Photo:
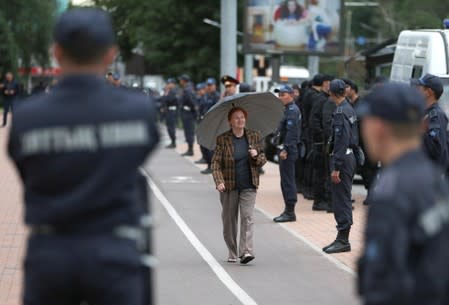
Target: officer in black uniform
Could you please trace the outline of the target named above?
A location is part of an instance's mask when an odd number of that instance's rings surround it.
[[[332,204],[337,225],[338,234],[334,242],[323,248],[323,252],[330,253],[346,252],[351,250],[349,239],[349,234],[352,223],[352,209],[351,194],[353,179],[356,167],[356,161],[353,150],[358,144],[358,135],[357,118],[354,110],[345,97],[346,84],[340,79],[336,79],[330,82],[330,97],[335,103],[337,107],[333,117],[333,147],[331,161],[331,178]]]
[[[19,93],[19,87],[18,83],[14,80],[14,76],[11,72],[7,72],[5,76],[5,80],[3,84],[2,83],[0,87],[3,97],[3,127],[6,126],[7,122],[8,112],[12,112],[14,105],[13,106],[15,100]]]
[[[331,159],[331,155],[330,146],[332,141],[333,131],[333,115],[337,107],[335,102],[329,97],[325,102],[323,106],[322,119],[323,132],[325,144],[324,155],[324,169],[325,173],[324,190],[323,198],[325,203],[325,208],[327,212],[331,213],[333,212],[332,203],[332,187],[330,167]]]
[[[204,118],[204,116],[210,108],[212,106],[209,104],[210,100],[207,97],[206,91],[207,87],[206,83],[200,83],[196,85],[197,102],[199,106],[199,114],[198,123]],[[203,174],[212,174],[210,162],[211,158],[211,154],[209,150],[203,146],[200,145],[200,149],[202,156],[200,160],[195,161],[195,163],[200,164],[204,163],[208,165],[206,169],[199,171]]]
[[[285,85],[274,91],[279,94],[279,98],[285,107],[283,120],[282,118],[278,129],[280,137],[280,144],[278,145],[279,155],[279,164],[281,183],[281,188],[285,206],[285,208],[281,215],[272,219],[276,222],[285,222],[296,221],[295,208],[297,200],[297,193],[295,177],[295,163],[298,157],[298,144],[300,143],[301,135],[301,113],[298,107],[295,103],[293,95],[294,93],[292,87]]]
[[[361,101],[356,113],[363,117],[362,132],[370,156],[381,161],[383,168],[369,195],[370,206],[365,233],[365,247],[358,264],[358,288],[365,305],[388,305],[449,304],[449,260],[449,193],[446,180],[441,178],[443,172],[427,158],[421,147],[422,119],[424,112],[424,101],[417,90],[406,85],[390,83],[376,89]]]
[[[8,152],[16,166],[23,183],[25,207],[25,222],[30,227],[24,271],[24,304],[43,304],[142,305],[146,287],[141,258],[138,248],[138,228],[143,210],[142,191],[139,169],[160,139],[155,124],[154,104],[145,95],[120,88],[113,88],[104,81],[104,73],[116,56],[115,37],[109,15],[102,10],[91,8],[69,10],[60,16],[54,31],[54,54],[62,70],[62,78],[49,94],[30,97],[30,101],[17,106],[9,137]]]
[[[163,107],[165,114],[165,118],[167,129],[171,142],[171,143],[165,147],[171,149],[176,148],[176,125],[178,121],[178,100],[176,94],[176,80],[173,78],[169,78],[165,87],[163,96],[160,98],[161,106]]]
[[[448,127],[448,118],[437,102],[443,93],[443,86],[440,79],[436,76],[429,74],[427,74],[417,80],[418,88],[425,98],[426,108],[425,114],[426,130],[423,141],[424,145],[424,150],[433,161],[440,166],[445,173],[449,174],[449,164],[448,135],[447,131]]]
[[[181,156],[193,156],[193,146],[195,135],[195,122],[198,117],[198,105],[195,96],[190,78],[187,74],[182,75],[178,78],[182,88],[182,94],[180,98],[181,117],[183,124],[185,139],[188,145],[188,150]]]

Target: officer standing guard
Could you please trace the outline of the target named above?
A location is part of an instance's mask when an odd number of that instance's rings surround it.
[[[181,155],[183,156],[194,156],[193,147],[195,135],[195,122],[198,116],[198,107],[195,96],[193,90],[192,84],[188,75],[184,74],[178,78],[182,88],[182,94],[180,98],[181,116],[183,124],[185,139],[188,145],[188,148],[186,152]]]
[[[356,160],[352,149],[358,146],[358,133],[356,113],[345,97],[346,84],[341,79],[336,79],[330,82],[330,98],[334,101],[337,106],[333,118],[333,147],[331,161],[331,182],[332,204],[337,225],[338,234],[334,242],[323,248],[323,252],[330,253],[347,252],[351,250],[349,239],[349,235],[352,224],[352,209],[351,194],[353,179],[356,167]]]
[[[228,75],[224,75],[221,79],[221,83],[224,85],[225,89],[224,94],[223,92],[223,97],[231,96],[236,94],[237,92],[237,86],[239,83],[240,82],[236,79]]]
[[[178,121],[178,100],[176,94],[176,80],[173,78],[169,78],[166,85],[164,89],[164,93],[160,100],[163,108],[165,111],[165,117],[167,129],[171,142],[171,143],[165,147],[171,149],[176,148],[176,125]]]
[[[8,112],[12,112],[12,110],[14,106],[13,104],[15,99],[19,92],[19,87],[15,80],[13,75],[11,72],[7,72],[5,76],[5,81],[0,87],[2,91],[3,97],[3,127],[6,126],[7,122]]]
[[[294,100],[294,91],[290,86],[285,85],[274,91],[279,94],[279,99],[285,107],[284,116],[280,123],[278,130],[279,134],[279,143],[278,147],[279,153],[279,164],[281,183],[281,188],[285,206],[285,208],[281,215],[273,219],[274,222],[287,222],[296,221],[295,208],[297,200],[297,193],[295,175],[295,164],[298,157],[298,144],[300,143],[301,133],[301,113]]]
[[[438,101],[443,93],[443,86],[439,77],[429,74],[427,74],[416,81],[419,90],[425,98],[426,111],[425,112],[425,130],[423,142],[424,144],[424,149],[427,154],[435,163],[439,165],[446,174],[449,174],[449,165],[448,136],[448,119],[446,115],[439,105]]]
[[[443,171],[430,161],[421,149],[422,120],[425,104],[417,89],[403,84],[392,83],[376,89],[360,102],[357,112],[362,118],[362,132],[370,158],[382,161],[383,168],[369,195],[370,206],[365,233],[365,246],[358,264],[358,290],[362,297],[364,305],[376,305],[405,304],[409,305],[432,304],[448,304],[449,300],[449,260],[449,192],[446,180],[441,178]]]
[[[49,94],[33,96],[29,102],[17,105],[15,116],[10,132],[8,147],[9,155],[15,164],[23,183],[25,210],[25,222],[30,228],[25,259],[23,303],[40,305],[49,304],[134,305],[143,305],[144,292],[147,288],[138,245],[138,228],[143,210],[141,177],[138,170],[159,141],[155,117],[154,103],[142,94],[120,88],[113,88],[104,81],[104,75],[109,65],[113,63],[116,56],[115,37],[109,15],[100,9],[84,8],[70,10],[60,16],[54,30],[54,55],[62,70],[62,78]]]

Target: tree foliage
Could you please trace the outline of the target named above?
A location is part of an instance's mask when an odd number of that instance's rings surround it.
[[[48,49],[51,39],[52,28],[56,9],[56,0],[35,1],[21,0],[0,0],[0,35],[7,40],[2,40],[2,44],[6,44],[3,48],[7,49],[8,59],[6,62],[2,61],[3,67],[14,68],[19,58],[22,66],[30,66],[33,59],[39,64],[44,65],[48,63],[49,59]]]

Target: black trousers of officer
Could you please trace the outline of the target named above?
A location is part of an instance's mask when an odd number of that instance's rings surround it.
[[[298,151],[288,152],[287,159],[279,161],[280,176],[281,182],[281,189],[285,205],[288,206],[294,206],[297,201],[297,191],[295,177],[295,164],[298,157]]]
[[[332,186],[330,165],[331,159],[329,154],[325,154],[324,156],[325,160],[325,174],[324,193],[323,198],[326,203],[331,204],[332,204],[332,192],[331,188]]]
[[[166,124],[168,133],[171,140],[174,144],[176,141],[176,126],[178,118],[177,110],[168,110],[166,113]]]
[[[181,116],[183,124],[184,133],[186,142],[190,145],[193,145],[194,141],[195,129],[195,116],[193,112],[183,110],[181,114]]]
[[[144,273],[140,260],[141,254],[138,250],[135,241],[108,235],[52,235],[36,234],[29,237],[24,273],[24,305],[53,305],[74,304],[78,305],[84,302],[94,305],[142,305],[144,294]]]
[[[213,153],[213,151],[208,149],[205,147],[200,145],[200,149],[202,154],[202,156],[209,166],[211,164]]]
[[[304,187],[304,182],[305,172],[304,168],[305,164],[305,158],[298,157],[298,158],[295,164],[295,174],[296,178],[297,192],[299,193],[303,193]]]
[[[334,216],[337,223],[337,230],[340,231],[349,230],[352,224],[353,224],[351,195],[353,180],[354,175],[356,166],[356,162],[354,154],[352,153],[345,155],[345,160],[340,170],[340,178],[341,182],[337,184],[333,183],[331,187],[332,195],[332,203],[334,212]]]
[[[7,123],[7,118],[8,112],[13,111],[13,98],[4,98],[3,103],[3,125],[6,125]]]
[[[312,183],[314,202],[318,203],[324,201],[324,196],[325,186],[324,188],[326,177],[325,160],[325,156],[322,150],[322,146],[315,146],[316,151],[315,152],[313,160],[313,166]]]

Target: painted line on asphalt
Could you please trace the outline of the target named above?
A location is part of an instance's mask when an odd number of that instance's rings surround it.
[[[179,228],[199,254],[206,262],[221,281],[234,295],[243,305],[258,305],[255,301],[237,284],[208,250],[201,242],[178,213],[162,192],[154,182],[146,171],[142,169],[143,174],[146,176],[148,185],[149,185],[153,193]]]

